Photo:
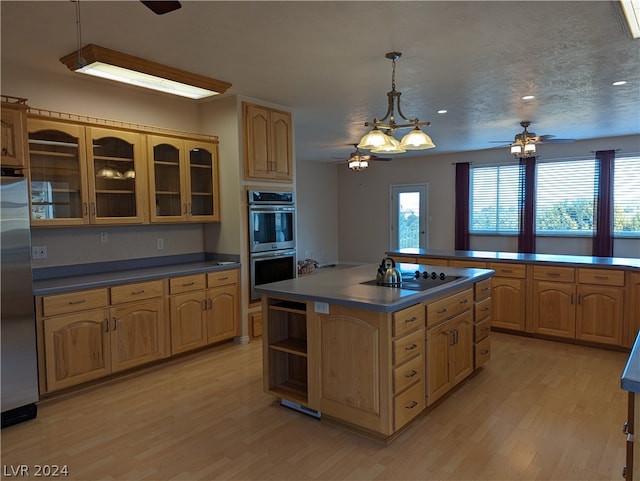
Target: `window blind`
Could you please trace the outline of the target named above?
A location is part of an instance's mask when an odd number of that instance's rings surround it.
[[[613,229],[614,235],[621,235],[640,236],[640,157],[636,156],[632,157],[616,157],[614,166],[613,208],[614,212],[613,220],[614,224]]]
[[[519,226],[519,165],[508,165],[504,166],[476,167],[470,169],[470,233],[517,233]]]

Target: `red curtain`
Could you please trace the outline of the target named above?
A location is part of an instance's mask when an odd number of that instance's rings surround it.
[[[469,206],[470,174],[469,169],[470,164],[468,162],[464,163],[456,163],[455,194],[455,250],[470,250],[469,220]]]
[[[519,200],[519,213],[520,217],[518,241],[518,252],[523,253],[535,253],[536,249],[535,220],[536,165],[536,157],[527,157],[525,158],[520,158]]]
[[[615,150],[596,151],[596,158],[598,162],[598,167],[595,204],[594,211],[594,235],[593,240],[592,255],[599,257],[613,257],[613,249],[612,221],[613,209],[613,183]]]

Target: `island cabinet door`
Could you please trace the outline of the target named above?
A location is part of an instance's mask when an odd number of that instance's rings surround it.
[[[386,435],[392,434],[392,417],[390,331],[389,314],[330,305],[328,314],[313,313],[308,342],[310,368],[309,373],[309,406],[320,411],[325,415],[362,428]]]

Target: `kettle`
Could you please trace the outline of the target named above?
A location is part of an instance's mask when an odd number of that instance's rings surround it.
[[[396,267],[395,261],[391,257],[386,257],[382,259],[382,260],[377,272],[376,280],[379,285],[392,286],[400,286],[402,283],[402,277],[400,271]]]

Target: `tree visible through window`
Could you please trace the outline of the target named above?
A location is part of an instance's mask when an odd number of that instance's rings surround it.
[[[614,225],[613,227],[614,235],[625,235],[640,236],[640,157],[623,157],[615,159],[614,170],[614,187],[613,202],[614,214],[613,219]]]

